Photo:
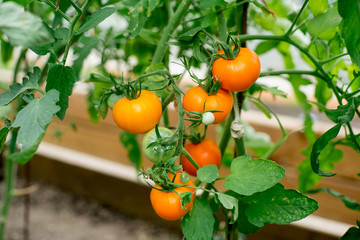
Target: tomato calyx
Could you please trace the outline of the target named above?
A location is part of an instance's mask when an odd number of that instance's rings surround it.
[[[218,42],[221,48],[224,53],[219,54],[219,53],[215,56],[220,57],[226,60],[230,60],[235,59],[238,54],[240,53],[241,47],[240,47],[241,45],[239,40],[234,40],[229,34],[226,43],[222,42]],[[232,45],[233,44],[235,45]]]
[[[182,171],[182,165],[174,165],[179,156],[175,156],[171,158],[164,162],[158,161],[153,167],[146,170],[140,170],[140,174],[146,179],[150,179],[155,183],[155,187],[146,181],[145,182],[151,187],[156,189],[156,190],[168,192],[182,186],[186,186],[186,184],[190,179],[189,175],[185,172]],[[181,171],[180,180],[184,183],[183,185],[176,182],[176,175]]]

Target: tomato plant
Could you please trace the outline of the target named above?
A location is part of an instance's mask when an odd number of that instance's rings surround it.
[[[324,177],[331,178],[336,170],[343,170],[344,166],[337,167],[343,156],[342,149],[346,147],[358,154],[360,150],[360,133],[354,126],[360,115],[360,70],[359,33],[360,17],[357,0],[303,1],[290,4],[284,0],[177,1],[173,0],[126,1],[76,1],[10,1],[0,1],[0,68],[7,68],[3,77],[12,69],[13,82],[1,81],[0,105],[3,122],[0,132],[0,145],[5,173],[0,215],[0,240],[5,238],[5,226],[15,185],[16,165],[27,163],[35,154],[53,119],[65,120],[68,115],[69,100],[75,86],[83,84],[87,90],[87,107],[92,122],[99,123],[112,110],[114,121],[123,131],[115,127],[132,163],[152,188],[150,198],[156,213],[166,219],[182,219],[181,226],[185,239],[205,240],[217,237],[223,240],[239,239],[246,234],[255,233],[267,224],[287,224],[304,218],[318,210],[318,203],[307,195],[322,192],[341,199],[346,207],[358,212],[360,204],[346,196],[329,188],[316,188]],[[289,166],[276,161],[276,151],[293,143],[290,137],[295,132],[308,143],[299,153],[303,158],[298,167],[286,172],[298,180],[298,191],[291,190],[295,186],[279,184]],[[283,120],[268,101],[269,95],[286,103],[297,104],[294,108],[302,110],[303,126],[289,131]],[[250,110],[277,121],[279,136],[274,137],[264,132],[257,132],[243,117]],[[314,115],[326,120],[327,130],[320,132],[315,130]],[[341,240],[352,240],[351,235],[360,235],[360,229],[354,226]],[[145,170],[142,165],[142,151],[154,165]],[[184,79],[199,84],[184,93]],[[141,149],[136,136],[147,132]],[[230,171],[219,172],[220,159]],[[255,81],[260,77],[275,77],[273,81]],[[207,134],[216,132],[216,145]],[[288,87],[284,91],[278,78],[283,79]],[[196,186],[187,179],[191,173]],[[97,59],[89,65],[87,60]]]
[[[162,145],[159,141],[163,140],[164,142],[164,138],[170,138],[173,134],[173,132],[169,129],[164,127],[160,127],[159,126],[158,131],[159,136],[157,135],[156,130],[155,128],[149,131],[144,137],[142,143],[142,149],[145,156],[151,161],[155,163],[159,161],[165,161],[172,157],[174,155],[176,146],[176,142],[175,142],[171,144],[166,144],[166,143]]]
[[[187,143],[184,147],[187,152],[192,156],[195,161],[199,166],[201,168],[206,165],[215,165],[219,168],[220,167],[221,159],[221,153],[219,148],[216,143],[212,140],[208,138],[205,138],[204,140],[199,143]],[[188,173],[193,176],[197,176],[197,170],[189,160],[183,155],[182,155],[181,159],[181,163],[183,167],[184,171]]]
[[[155,94],[151,92],[146,90],[142,90],[140,94],[137,98],[133,99],[129,99],[125,97],[117,101],[114,106],[112,112],[113,118],[117,125],[122,129],[129,132],[136,134],[145,133],[154,128],[155,126],[160,120],[162,112],[162,108],[160,100]]]
[[[260,74],[260,61],[258,55],[252,50],[248,48],[241,48],[237,56],[233,59],[225,59],[221,57],[215,60],[212,69],[213,77],[221,82],[221,87],[227,90],[237,92],[245,91],[253,85],[258,78]],[[224,54],[224,51],[220,49],[219,54]]]
[[[183,184],[188,185],[186,186],[175,187],[170,190],[166,190],[162,189],[159,185],[155,185],[155,187],[151,190],[150,197],[151,203],[155,212],[162,218],[168,220],[177,220],[183,217],[187,213],[191,210],[193,204],[193,200],[195,195],[195,189],[188,186],[190,186],[195,187],[194,183],[190,180],[186,182],[181,181],[180,177],[181,173],[177,173],[175,178],[173,182],[176,184]],[[184,206],[181,205],[181,199],[180,195],[188,192],[193,193],[191,196],[191,201]],[[169,178],[172,178],[171,174]]]
[[[208,95],[202,88],[201,86],[197,86],[187,90],[183,98],[183,106],[186,111],[194,111],[202,113],[203,111],[207,111],[214,110],[221,112],[214,112],[215,119],[213,123],[216,124],[224,121],[231,111],[233,104],[233,100],[232,96],[230,92],[222,89],[219,89],[217,93],[212,95]]]

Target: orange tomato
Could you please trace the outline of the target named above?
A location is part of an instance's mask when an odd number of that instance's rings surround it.
[[[175,192],[169,191],[161,191],[154,188],[162,188],[156,184],[155,187],[151,190],[150,197],[151,203],[154,210],[161,218],[168,220],[177,220],[181,218],[188,212],[191,210],[193,204],[193,200],[195,196],[195,189],[186,186],[180,187],[174,189]],[[186,192],[193,192],[192,199],[190,203],[186,204],[185,209],[181,209],[180,194]],[[174,183],[183,184],[191,186],[195,186],[193,182],[190,179],[187,183],[181,182],[180,177],[181,173],[177,173],[175,178]],[[173,178],[170,174],[170,181]]]
[[[183,98],[183,106],[186,111],[196,111],[202,113],[205,105],[205,111],[212,110],[217,110],[223,112],[214,112],[215,119],[214,124],[222,122],[228,116],[231,111],[233,104],[233,100],[232,95],[228,90],[220,89],[216,94],[212,95],[208,95],[199,85],[188,90],[187,90]]]
[[[250,49],[246,48],[241,48],[239,54],[233,59],[226,60],[228,59],[219,58],[215,60],[212,67],[212,71],[214,79],[218,79],[222,84],[221,86],[222,88],[230,91],[239,92],[243,91],[249,88],[258,78],[260,74],[260,61],[258,56],[255,52]],[[224,54],[223,49],[218,52],[220,54]]]
[[[213,140],[206,138],[201,142],[199,143],[187,143],[184,147],[186,150],[192,157],[199,166],[201,168],[206,165],[215,165],[219,168],[221,161],[221,153],[219,148]],[[182,155],[181,157],[181,161],[184,171],[193,176],[197,176],[197,170],[192,164],[186,157]]]
[[[122,98],[116,102],[113,108],[112,113],[114,120],[120,128],[131,133],[138,134],[145,133],[154,128],[155,126],[160,120],[162,113],[162,108],[160,100],[155,94],[151,92],[146,90],[142,90],[139,97],[131,100],[125,97]]]

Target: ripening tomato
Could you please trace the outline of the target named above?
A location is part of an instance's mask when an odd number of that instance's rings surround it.
[[[177,220],[181,218],[188,212],[191,210],[193,204],[193,200],[195,196],[195,189],[186,186],[175,188],[173,191],[163,191],[155,189],[156,188],[161,189],[161,187],[157,185],[154,186],[156,187],[151,190],[150,197],[151,203],[155,212],[162,218],[168,220]],[[186,204],[185,209],[181,209],[180,194],[186,192],[193,192],[192,199],[190,203]],[[190,179],[187,183],[181,182],[180,177],[181,173],[177,173],[175,179],[174,183],[183,184],[191,186],[195,186],[193,182]],[[172,180],[171,176],[168,177]]]
[[[162,113],[162,108],[160,100],[155,94],[151,92],[146,90],[142,90],[139,97],[131,100],[125,97],[117,101],[114,106],[112,112],[114,120],[120,128],[131,133],[138,134],[145,133],[154,128],[155,126],[160,120]]]
[[[221,84],[222,88],[230,91],[239,92],[243,91],[249,88],[258,78],[260,74],[260,61],[258,56],[255,52],[250,49],[246,48],[241,48],[239,54],[233,59],[227,59],[219,58],[215,60],[212,67],[212,71],[214,79],[218,79]],[[224,50],[221,50],[217,53],[224,54]]]
[[[231,111],[233,105],[233,101],[232,94],[228,91],[223,89],[219,89],[217,93],[213,95],[209,95],[202,89],[200,85],[187,90],[183,98],[183,106],[186,111],[196,111],[202,113],[204,109],[205,111],[214,110],[223,111],[214,113],[215,119],[213,123],[216,124],[222,122],[228,116]],[[203,108],[205,104],[205,109]]]
[[[150,130],[144,137],[142,143],[142,149],[145,156],[151,161],[155,163],[159,161],[165,161],[172,157],[176,150],[176,142],[168,146],[152,146],[148,147],[150,144],[155,142],[158,140],[154,127],[154,129]],[[170,129],[163,127],[158,127],[159,133],[162,138],[167,138],[172,137],[173,133]]]
[[[213,140],[206,138],[201,142],[199,143],[187,143],[184,147],[186,150],[199,166],[201,168],[206,165],[215,165],[219,168],[221,161],[221,153],[219,148]],[[197,176],[197,170],[192,164],[186,157],[182,155],[181,157],[181,161],[184,171],[193,176]]]

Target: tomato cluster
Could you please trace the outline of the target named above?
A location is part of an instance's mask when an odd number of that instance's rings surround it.
[[[116,101],[112,110],[114,120],[120,128],[131,133],[138,134],[147,133],[144,137],[142,145],[142,151],[149,160],[155,163],[152,169],[156,174],[146,176],[155,176],[155,186],[151,189],[150,199],[155,212],[161,217],[167,220],[176,220],[182,218],[192,207],[196,187],[192,181],[183,182],[180,178],[179,168],[193,176],[197,177],[197,168],[201,168],[207,165],[216,165],[219,169],[221,161],[221,151],[214,141],[206,137],[206,126],[203,136],[199,135],[188,138],[197,141],[189,142],[182,146],[183,142],[177,139],[178,129],[174,132],[164,127],[156,127],[162,115],[162,106],[161,101],[157,95],[147,90],[140,90],[136,92],[134,87],[131,97],[123,97]],[[260,73],[260,60],[254,51],[242,47],[234,59],[225,59],[223,49],[217,53],[222,57],[217,58],[211,67],[212,78],[204,84],[200,81],[198,86],[188,89],[182,99],[182,107],[190,117],[200,116],[198,124],[217,124],[225,120],[231,112],[233,105],[233,97],[232,92],[245,91],[256,81]],[[182,151],[187,156],[181,155],[181,165],[169,170],[169,166],[174,166],[177,156],[173,157],[176,152],[180,155]],[[169,173],[179,172],[175,176]],[[186,194],[187,200],[183,203],[185,196]],[[158,180],[164,178],[165,173],[166,180]],[[177,93],[181,96],[181,90]],[[195,120],[191,118],[187,120]]]

